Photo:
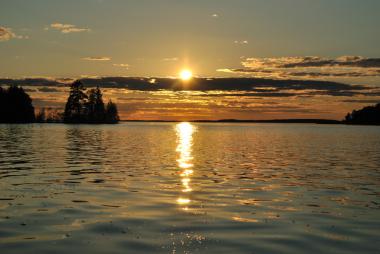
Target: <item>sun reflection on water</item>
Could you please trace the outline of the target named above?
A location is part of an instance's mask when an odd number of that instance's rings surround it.
[[[183,122],[176,125],[177,142],[177,146],[176,151],[178,153],[178,157],[177,162],[180,169],[180,173],[179,174],[181,178],[182,187],[181,191],[185,194],[177,199],[177,204],[185,206],[187,205],[192,201],[188,195],[192,190],[190,183],[191,183],[191,177],[194,172],[192,169],[193,167],[192,161],[193,159],[192,155],[193,135],[195,131],[195,127],[191,124],[187,122]],[[184,206],[184,210],[187,210],[188,208]]]

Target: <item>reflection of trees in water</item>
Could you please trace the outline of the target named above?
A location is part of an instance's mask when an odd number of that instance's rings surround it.
[[[69,126],[66,132],[67,148],[66,146],[67,155],[65,161],[70,168],[72,175],[78,175],[96,173],[100,171],[102,165],[104,164],[106,156],[106,148],[104,144],[105,136],[104,130],[99,126],[94,128],[90,128],[78,126]]]
[[[33,158],[33,140],[31,130],[25,131],[25,126],[17,125],[8,125],[1,128],[0,131],[0,168],[6,167],[6,170],[25,170],[32,169],[31,163]]]
[[[22,156],[27,157],[27,155],[33,152],[32,147],[32,135],[31,130],[25,131],[25,126],[19,125],[15,125],[9,124],[5,128],[1,128],[0,135],[0,140],[1,152],[9,156],[4,156],[4,158],[8,157],[17,157],[18,159]]]

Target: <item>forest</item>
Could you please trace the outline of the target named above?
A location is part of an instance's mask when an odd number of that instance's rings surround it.
[[[380,125],[380,103],[377,104],[373,106],[367,106],[359,110],[354,110],[350,113],[347,114],[344,121],[343,122],[347,124],[353,124],[374,125]]]
[[[110,100],[105,104],[103,101],[103,95],[100,88],[98,87],[87,90],[81,81],[77,80],[70,85],[70,89],[64,111],[60,112],[59,111],[47,112],[46,108],[41,108],[37,113],[32,103],[32,99],[25,91],[22,87],[16,86],[10,86],[7,88],[0,87],[0,123],[71,123],[79,124],[83,123],[90,124],[117,124],[120,120],[118,113],[117,105]]]

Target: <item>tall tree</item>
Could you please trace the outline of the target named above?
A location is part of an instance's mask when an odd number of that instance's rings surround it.
[[[114,103],[110,100],[107,105],[106,110],[106,123],[112,123],[110,124],[118,123],[120,119],[118,114],[118,110],[116,104]]]
[[[64,118],[64,122],[69,123],[78,123],[83,122],[86,115],[85,112],[85,105],[87,97],[83,83],[81,81],[77,80],[70,87],[70,93],[65,107]]]
[[[106,114],[105,107],[103,100],[103,95],[98,85],[97,88],[95,90],[95,103],[94,110],[96,122],[104,122],[105,118],[105,112]]]
[[[7,98],[6,94],[6,90],[4,89],[0,86],[0,123],[5,122],[6,122],[6,107],[7,103],[6,102]]]
[[[105,108],[104,103],[102,97],[102,93],[98,85],[95,89],[91,89],[89,92],[88,96],[88,100],[86,104],[88,122],[93,123],[103,123],[105,119]]]
[[[42,123],[46,122],[46,110],[43,106],[36,115],[36,122],[38,123]]]
[[[95,89],[90,89],[86,95],[85,89],[81,81],[75,81],[70,88],[70,93],[66,105],[63,119],[65,123],[117,123],[119,120],[118,112],[116,104],[111,101],[107,104],[106,108],[103,101],[103,95],[98,85]]]

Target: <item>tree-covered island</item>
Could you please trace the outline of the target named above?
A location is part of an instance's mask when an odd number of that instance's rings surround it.
[[[22,87],[12,85],[8,88],[4,88],[0,87],[0,123],[58,123],[72,123],[79,124],[83,123],[90,124],[117,124],[120,120],[118,113],[117,105],[110,100],[106,105],[103,101],[103,96],[99,87],[94,88],[87,90],[81,81],[78,80],[70,85],[70,92],[63,112],[51,112],[47,115],[46,108],[41,108],[36,114],[31,98]]]

